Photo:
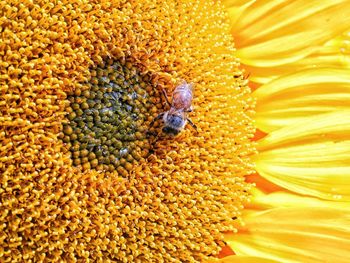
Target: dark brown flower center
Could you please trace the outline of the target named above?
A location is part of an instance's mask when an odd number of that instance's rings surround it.
[[[139,161],[148,154],[150,147],[147,132],[152,116],[158,111],[156,91],[149,80],[149,76],[145,75],[141,76],[138,70],[130,63],[122,63],[118,61],[109,60],[91,71],[91,80],[83,86],[82,90],[77,90],[67,98],[70,102],[68,118],[69,122],[64,125],[64,140],[69,146],[74,165],[80,165],[85,169],[96,168],[94,169],[111,171],[116,169],[121,175],[132,169],[134,163]]]

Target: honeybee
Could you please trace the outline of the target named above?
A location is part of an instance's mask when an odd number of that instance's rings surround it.
[[[180,85],[176,87],[172,95],[172,101],[170,102],[167,95],[166,91],[163,89],[162,91],[164,96],[167,103],[170,108],[169,110],[161,113],[151,122],[151,126],[157,119],[162,119],[164,124],[162,131],[167,134],[174,136],[178,134],[183,130],[187,123],[188,122],[197,132],[197,127],[188,117],[188,113],[193,111],[192,103],[193,97],[193,84],[187,82],[183,80]]]

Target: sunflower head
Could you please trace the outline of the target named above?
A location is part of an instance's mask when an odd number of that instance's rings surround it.
[[[23,1],[19,3],[2,3],[2,22],[6,24],[0,53],[5,83],[2,87],[1,121],[4,127],[0,134],[3,147],[1,153],[1,197],[2,205],[0,230],[1,256],[10,261],[72,261],[90,260],[134,262],[195,262],[217,255],[223,245],[223,231],[235,231],[234,223],[239,220],[243,202],[247,201],[249,186],[243,179],[253,168],[249,157],[255,150],[250,140],[254,132],[251,120],[254,102],[239,67],[225,15],[219,3],[207,2],[165,1],[99,1],[80,1],[69,2]],[[146,135],[148,130],[160,131],[163,123],[157,123],[151,128],[150,123],[161,112],[165,111],[164,100],[161,96],[163,88],[170,95],[180,79],[195,83],[194,100],[195,111],[191,115],[198,128],[198,135],[187,127],[174,138],[162,135],[156,140]]]

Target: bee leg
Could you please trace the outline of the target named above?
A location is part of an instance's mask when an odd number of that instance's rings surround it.
[[[187,118],[188,123],[195,129],[198,134],[198,131],[197,126],[190,120],[192,119]]]
[[[146,133],[147,138],[149,138],[151,136],[155,136],[158,134],[156,132],[150,131],[148,130]]]
[[[154,148],[155,144],[158,140],[160,136],[160,132],[158,133],[156,133],[154,140],[152,143],[152,148]]]
[[[158,120],[162,118],[163,118],[163,117],[165,113],[164,112],[159,114],[158,115],[158,116],[153,119],[150,123],[150,124],[149,128],[152,128],[156,120]],[[154,132],[152,132],[149,130],[147,131],[147,135],[155,135]]]
[[[193,110],[193,106],[190,106],[189,108],[184,111],[186,112],[192,112]]]
[[[166,92],[165,89],[162,89],[162,92],[166,100],[167,104],[171,107],[171,104],[169,100]]]
[[[159,133],[153,132],[153,136],[154,136],[153,140],[150,141],[150,148],[149,152],[150,154],[154,154],[156,149],[156,144],[160,137],[161,133],[160,131]]]
[[[150,124],[150,128],[151,127],[154,125],[155,121],[160,119],[163,118],[163,117],[165,113],[163,112],[159,114],[158,115],[158,116],[153,119]]]

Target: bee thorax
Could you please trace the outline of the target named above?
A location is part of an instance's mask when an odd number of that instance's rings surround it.
[[[167,133],[171,133],[176,134],[180,132],[184,127],[186,124],[186,119],[181,116],[177,115],[169,114],[169,112],[166,112],[163,117],[164,125],[163,132]]]

